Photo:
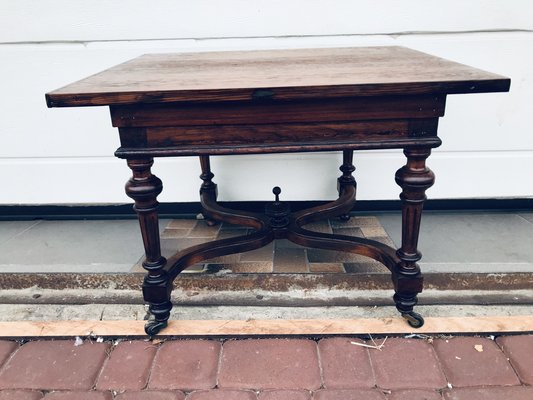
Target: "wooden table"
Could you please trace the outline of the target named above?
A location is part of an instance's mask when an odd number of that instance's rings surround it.
[[[172,306],[170,299],[173,281],[185,268],[206,259],[260,248],[275,239],[284,238],[303,246],[350,252],[365,255],[381,262],[391,271],[396,307],[412,327],[421,327],[424,319],[413,310],[423,286],[423,279],[418,265],[421,255],[417,249],[420,221],[426,190],[434,183],[434,176],[425,162],[432,149],[442,144],[437,135],[438,118],[444,116],[445,100],[448,94],[508,91],[511,81],[507,78],[402,47],[352,48],[144,55],[47,94],[48,107],[109,106],[113,125],[119,129],[121,146],[114,155],[126,159],[134,175],[126,184],[126,192],[135,202],[145,249],[143,295],[153,316],[144,329],[151,336],[166,326]],[[343,151],[342,175],[337,179],[339,199],[325,205],[293,213],[287,204],[278,200],[279,188],[274,189],[276,200],[266,206],[263,214],[230,210],[219,205],[209,157],[213,155],[313,152],[319,151]],[[338,216],[347,219],[355,201],[356,183],[352,173],[355,169],[352,163],[354,149],[402,149],[408,162],[396,172],[395,180],[402,189],[402,244],[398,250],[373,240],[315,232],[305,229],[305,225],[317,220]],[[153,157],[199,156],[202,170],[200,196],[204,215],[209,223],[222,221],[254,228],[253,234],[201,244],[178,252],[167,260],[161,256],[156,197],[162,192],[162,181],[151,173]]]

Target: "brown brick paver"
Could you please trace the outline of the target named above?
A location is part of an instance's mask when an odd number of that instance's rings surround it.
[[[366,389],[362,390],[358,389],[328,389],[324,390],[319,390],[313,394],[313,400],[386,400],[385,395],[381,392],[377,390],[370,390]]]
[[[393,392],[387,396],[387,400],[442,400],[442,396],[439,392],[427,390],[410,389],[408,390],[402,390]]]
[[[148,387],[152,389],[180,389],[188,391],[199,389],[210,389],[215,387],[216,383],[216,376],[221,348],[220,342],[208,340],[178,340],[166,342],[162,345],[156,355],[149,382]]]
[[[19,346],[16,342],[10,341],[4,341],[0,340],[0,368],[2,365]]]
[[[273,266],[274,272],[279,273],[306,273],[309,271],[308,268],[306,254],[303,248],[279,248],[274,252],[273,259]]]
[[[449,382],[455,387],[482,386],[499,386],[516,385],[521,384],[505,356],[498,346],[491,339],[472,337],[458,337],[446,340],[442,339],[434,341],[435,348]],[[482,351],[476,350],[475,346],[482,346]]]
[[[144,391],[137,391],[125,392],[120,394],[115,397],[115,400],[184,400],[185,396],[183,392],[179,391],[156,391],[146,390]]]
[[[463,388],[455,389],[450,392],[446,392],[444,395],[444,400],[529,400],[533,399],[533,387],[516,386],[514,387],[502,387],[480,388]]]
[[[257,400],[257,397],[254,391],[238,390],[206,390],[204,391],[198,391],[190,393],[187,397],[187,400]]]
[[[169,222],[165,228],[165,230],[168,229],[192,229],[199,222],[195,219],[174,219]]]
[[[533,385],[533,335],[521,335],[519,336],[502,336],[497,339],[497,343],[502,349],[506,356],[509,358],[512,365],[520,380],[524,383],[529,385]]]
[[[229,341],[224,344],[218,381],[219,387],[224,388],[255,389],[305,389],[309,390],[318,389],[321,385],[321,381],[318,361],[317,346],[315,342],[310,340],[284,339],[253,339],[249,340],[239,340]]]
[[[447,384],[446,379],[441,369],[437,358],[431,345],[424,340],[410,339],[391,338],[387,340],[382,350],[371,350],[369,351],[376,378],[377,386],[384,389],[410,389],[414,388],[429,389],[445,388]]]
[[[92,343],[86,342],[80,346],[74,346],[74,340],[60,340],[56,341],[40,341],[30,342],[21,347],[8,362],[0,374],[0,388],[17,389],[74,390],[87,390],[93,387],[98,373],[106,357],[106,352],[109,348],[109,344],[101,343]]]
[[[274,244],[273,242],[261,248],[242,253],[240,257],[240,261],[247,262],[268,262],[272,264],[274,255]]]
[[[15,390],[4,390],[0,392],[0,400],[39,400],[43,398],[43,394],[37,391]]]
[[[114,398],[110,392],[97,392],[93,391],[89,392],[65,391],[67,392],[52,392],[48,394],[44,397],[44,400],[111,400]]]
[[[96,386],[97,390],[115,390],[119,391],[143,389],[147,383],[150,370],[157,348],[149,343],[144,341],[126,341],[118,344],[112,352],[100,375]]]
[[[258,397],[259,400],[311,400],[311,395],[309,391],[295,390],[268,390],[260,393]]]
[[[367,349],[352,343],[365,343],[359,339],[341,338],[322,339],[318,345],[319,352],[324,384],[325,388],[371,388],[375,386],[375,379],[370,362],[370,358]]]
[[[198,221],[189,233],[188,238],[212,238],[216,237],[220,229],[221,225],[219,224],[212,226],[207,225],[204,221]]]
[[[366,343],[359,339],[340,337],[322,339],[318,343],[305,339],[252,339],[227,341],[224,345],[215,340],[168,340],[159,347],[144,341],[123,341],[113,348],[108,344],[86,341],[82,346],[75,346],[73,340],[45,340],[29,342],[21,346],[11,341],[0,341],[0,356],[6,361],[0,367],[0,400],[284,400],[533,400],[533,335],[500,336],[496,341],[477,337],[458,337],[450,339],[437,339],[431,344],[423,340],[398,338],[389,338],[381,350],[365,348],[352,343]]]
[[[309,263],[309,271],[312,273],[345,273],[344,264],[342,263]]]

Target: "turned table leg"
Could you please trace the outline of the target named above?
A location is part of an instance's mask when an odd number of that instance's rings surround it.
[[[353,164],[353,150],[343,150],[343,163],[339,169],[342,173],[342,176],[338,178],[337,182],[337,186],[339,197],[342,193],[343,189],[347,186],[352,186],[356,187],[356,183],[355,179],[352,174],[356,169]],[[339,217],[341,221],[347,222],[350,218],[350,213],[345,213],[347,214],[343,214]]]
[[[130,159],[126,162],[134,174],[126,184],[126,194],[135,201],[134,208],[138,216],[145,250],[145,259],[142,266],[148,271],[143,283],[143,293],[144,299],[149,305],[149,310],[153,317],[145,326],[146,333],[151,336],[166,326],[172,306],[170,299],[172,283],[164,268],[167,260],[161,255],[157,208],[158,206],[157,197],[162,191],[162,181],[151,173],[150,169],[153,164],[153,158],[143,158],[141,159]]]
[[[215,176],[211,171],[209,154],[199,156],[201,167],[202,173],[200,176],[203,182],[200,189],[200,193],[207,193],[215,201],[218,195],[217,186],[211,179]],[[203,210],[202,214],[207,225],[209,226],[213,226],[217,225],[218,221],[214,220],[208,216],[205,210]]]
[[[426,167],[425,161],[432,151],[428,148],[407,148],[403,151],[407,158],[407,164],[396,172],[396,183],[403,189],[400,197],[402,201],[402,242],[401,247],[397,252],[400,261],[394,270],[392,275],[395,291],[394,299],[397,308],[412,327],[419,327],[423,325],[424,321],[422,317],[413,311],[413,307],[417,304],[417,294],[421,292],[423,287],[423,278],[417,262],[421,259],[421,254],[417,249],[420,225],[423,206],[426,199],[425,191],[433,185],[435,177],[432,171]]]

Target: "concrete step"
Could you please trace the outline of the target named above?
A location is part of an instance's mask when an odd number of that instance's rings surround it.
[[[171,320],[246,320],[251,318],[256,319],[324,319],[325,315],[329,319],[380,318],[398,317],[398,311],[392,306],[330,306],[324,307],[226,306],[182,306],[176,305],[171,312]],[[119,320],[143,320],[146,314],[144,306],[140,304],[107,304],[97,303],[72,305],[66,304],[0,304],[0,321],[47,321],[100,320],[104,321]],[[423,305],[417,306],[417,312],[421,313],[424,317],[517,316],[533,314],[533,305],[492,305],[488,306],[470,305]]]
[[[184,306],[256,306],[305,307],[318,306],[322,307],[333,306],[393,306],[393,289],[363,290],[349,288],[331,289],[322,287],[310,288],[294,288],[284,291],[264,289],[259,287],[242,290],[198,289],[194,290],[178,288],[172,292],[172,300],[175,305]],[[0,291],[0,304],[43,304],[66,305],[101,304],[143,304],[141,289],[116,289],[110,288],[88,289],[71,288],[67,289],[45,289],[35,286],[23,289],[9,289]],[[533,305],[533,289],[509,290],[444,290],[426,289],[419,297],[419,305]]]

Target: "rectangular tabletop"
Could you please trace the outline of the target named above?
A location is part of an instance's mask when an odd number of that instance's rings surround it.
[[[145,332],[151,336],[166,326],[170,314],[172,282],[183,269],[203,260],[258,249],[277,239],[286,239],[301,246],[359,254],[383,263],[392,273],[395,305],[411,327],[421,327],[425,320],[412,310],[424,285],[417,262],[421,257],[417,249],[420,221],[426,190],[433,185],[435,175],[425,166],[425,160],[441,142],[437,135],[438,119],[444,115],[446,94],[505,91],[509,90],[510,80],[504,77],[402,47],[349,48],[145,55],[47,94],[49,107],[109,105],[113,124],[119,130],[121,145],[114,155],[127,159],[133,175],[126,185],[126,192],[135,202],[144,242],[146,259],[143,265],[148,272],[143,282],[143,295],[153,317],[145,326]],[[339,200],[291,215],[289,208],[277,199],[265,208],[265,215],[229,210],[216,203],[217,193],[208,156],[220,155],[328,151],[343,150],[342,176],[338,180]],[[397,250],[375,240],[308,231],[303,226],[313,221],[345,215],[354,206],[356,189],[352,162],[353,150],[403,148],[408,162],[395,174],[395,180],[402,188],[402,247]],[[157,196],[162,190],[162,182],[150,172],[154,157],[200,155],[203,182],[200,192],[202,211],[206,219],[250,227],[255,230],[253,234],[201,244],[179,251],[167,259],[161,256],[157,211]]]
[[[470,93],[508,91],[510,83],[508,78],[403,47],[360,47],[356,48],[339,48],[199,53],[151,54],[141,56],[47,94],[48,107],[116,105],[148,103],[242,101],[266,98],[274,100],[296,100],[301,99],[370,96]]]

